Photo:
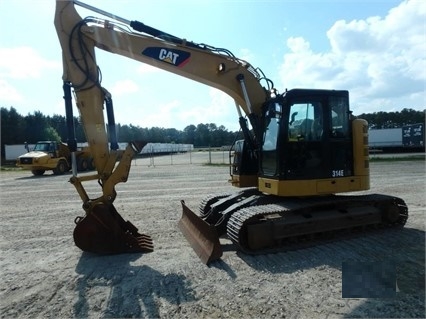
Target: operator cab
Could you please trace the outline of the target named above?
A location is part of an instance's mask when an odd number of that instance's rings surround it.
[[[351,114],[349,110],[349,91],[302,89],[292,89],[266,103],[263,110],[263,140],[261,152],[260,176],[280,180],[297,180],[320,179],[353,176],[353,152],[351,130]]]

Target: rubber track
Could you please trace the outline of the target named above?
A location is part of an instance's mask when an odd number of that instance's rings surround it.
[[[210,195],[206,197],[200,202],[199,207],[199,212],[201,217],[208,215],[211,205],[221,199],[227,197],[231,195],[232,194],[227,193],[223,193],[223,194]]]
[[[244,232],[244,227],[248,224],[259,219],[259,217],[275,214],[284,214],[291,211],[291,209],[278,204],[268,204],[243,208],[233,213],[227,224],[227,236],[244,252],[250,254],[260,254],[280,252],[300,249],[316,245],[320,243],[331,242],[337,239],[347,239],[359,236],[360,234],[372,230],[383,229],[393,227],[404,226],[408,218],[408,209],[404,201],[398,197],[376,194],[371,195],[355,196],[335,196],[334,198],[323,201],[321,199],[313,200],[307,200],[304,208],[309,207],[314,214],[315,208],[334,203],[347,204],[349,208],[352,202],[364,202],[376,205],[381,202],[387,202],[391,201],[394,206],[398,207],[399,213],[399,218],[393,223],[383,223],[365,226],[361,228],[359,226],[354,228],[318,233],[310,235],[298,236],[286,239],[285,245],[254,251],[247,248],[242,242],[241,237]]]

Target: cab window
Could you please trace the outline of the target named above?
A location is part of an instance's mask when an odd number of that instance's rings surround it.
[[[348,137],[350,132],[348,125],[350,122],[348,118],[350,116],[348,103],[346,98],[342,97],[330,97],[331,123],[331,137],[335,138],[339,138]]]
[[[288,127],[288,133],[289,141],[317,141],[322,139],[323,129],[323,117],[322,106],[320,102],[314,103],[296,103],[291,105],[290,109],[290,113]]]
[[[265,127],[264,138],[262,148],[262,170],[264,174],[273,175],[277,174],[277,155],[278,139],[280,132],[280,123],[282,115],[282,108],[279,103],[271,104],[265,114]]]

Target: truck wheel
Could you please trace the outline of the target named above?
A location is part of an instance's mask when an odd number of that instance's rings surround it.
[[[67,163],[63,160],[60,160],[58,163],[56,168],[52,170],[55,175],[61,175],[68,171],[68,167]]]
[[[32,170],[32,172],[31,170],[32,174],[36,176],[40,176],[44,174],[45,172],[45,170]]]
[[[88,170],[89,166],[87,159],[83,158],[80,158],[78,161],[77,167],[78,171],[84,171]]]

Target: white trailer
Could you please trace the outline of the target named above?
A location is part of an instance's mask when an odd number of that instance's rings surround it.
[[[390,128],[388,129],[373,129],[369,130],[369,148],[375,148],[398,147],[402,147],[402,128]]]

